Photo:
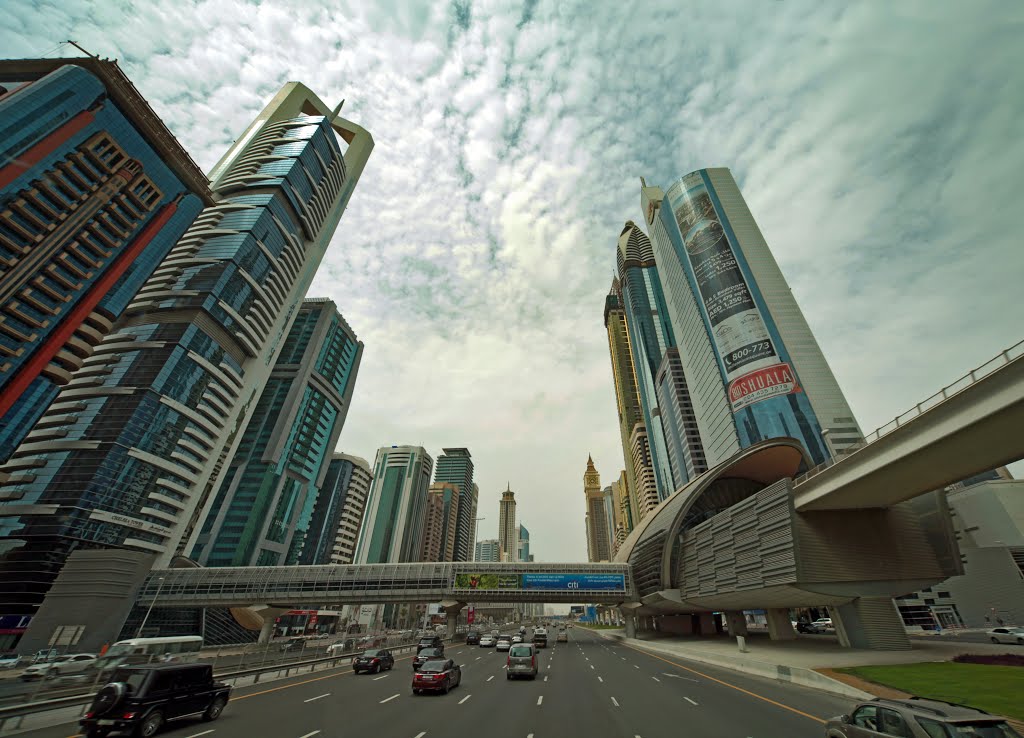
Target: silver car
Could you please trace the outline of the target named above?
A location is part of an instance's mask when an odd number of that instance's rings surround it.
[[[904,738],[969,737],[1019,738],[1019,734],[1010,727],[1005,719],[980,710],[957,704],[915,697],[908,699],[876,699],[856,704],[850,713],[833,718],[825,724],[825,738],[874,738],[878,736],[899,736]]]
[[[999,627],[991,629],[988,633],[990,639],[992,643],[1004,643],[1020,645],[1024,645],[1024,628],[1020,627],[1008,626],[1006,627]]]
[[[537,653],[533,644],[521,643],[512,645],[508,653],[506,668],[506,676],[507,680],[520,677],[527,677],[532,680],[536,678],[538,671]]]

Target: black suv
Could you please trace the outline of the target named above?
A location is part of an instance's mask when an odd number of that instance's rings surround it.
[[[413,671],[418,671],[421,666],[428,661],[444,659],[444,651],[443,646],[438,648],[425,648],[420,650],[412,662]]]
[[[466,639],[466,645],[479,645],[480,635],[479,631],[472,630],[467,632]]]
[[[207,721],[215,720],[220,716],[230,696],[231,686],[213,680],[212,666],[208,664],[180,664],[176,665],[147,665],[120,667],[114,673],[111,681],[100,690],[80,722],[83,731],[88,738],[105,738],[110,732],[121,731],[148,738],[154,735],[167,722],[197,716]]]
[[[433,635],[435,636],[425,636],[420,639],[417,646],[417,653],[427,648],[439,648],[443,650],[443,641],[439,636]]]

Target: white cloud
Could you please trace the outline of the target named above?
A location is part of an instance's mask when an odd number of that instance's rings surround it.
[[[341,448],[372,459],[378,445],[422,442],[435,457],[447,445],[468,445],[477,463],[484,538],[496,530],[498,494],[509,480],[540,559],[584,558],[582,473],[591,452],[606,483],[623,467],[601,311],[614,263],[614,244],[625,218],[639,218],[638,176],[663,184],[699,166],[730,166],[866,430],[881,424],[1021,337],[1020,283],[1024,268],[1017,213],[1024,158],[1024,97],[1019,90],[1021,5],[1010,3],[872,5],[751,2],[731,14],[718,3],[538,3],[526,24],[522,3],[474,2],[464,30],[450,7],[431,3],[245,3],[238,0],[157,1],[136,12],[127,4],[66,1],[8,4],[0,45],[11,56],[36,54],[71,36],[97,54],[120,58],[126,71],[201,165],[209,169],[283,82],[298,79],[372,131],[377,146],[312,291],[334,298],[367,347]]]

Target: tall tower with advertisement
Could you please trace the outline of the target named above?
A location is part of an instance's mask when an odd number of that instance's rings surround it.
[[[686,379],[707,465],[712,467],[741,449],[768,438],[788,436],[800,440],[814,462],[822,462],[861,440],[861,430],[787,283],[728,169],[700,169],[677,180],[664,192],[641,181],[641,205],[653,237],[653,245],[671,322],[679,339],[679,369]]]

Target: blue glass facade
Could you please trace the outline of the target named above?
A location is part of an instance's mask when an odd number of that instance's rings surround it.
[[[676,345],[669,320],[662,289],[649,239],[634,223],[628,223],[619,239],[618,256],[618,270],[634,367],[649,444],[649,449],[658,497],[663,500],[687,480],[673,474],[663,422],[663,413],[658,403],[656,376],[666,350]]]
[[[816,464],[826,460],[828,453],[821,434],[821,426],[801,385],[797,370],[786,347],[716,191],[704,169],[684,177],[668,190],[658,216],[678,261],[682,266],[692,298],[696,302],[706,335],[716,358],[719,376],[714,379],[725,386],[740,449],[766,439],[787,436],[801,441]]]
[[[221,199],[196,220],[125,311],[117,330],[107,335],[37,424],[31,447],[24,443],[2,470],[6,476],[0,486],[0,612],[34,612],[69,554],[78,548],[122,547],[154,553],[161,564],[193,545],[226,468],[256,406],[265,394],[271,406],[285,401],[280,391],[267,384],[301,300],[373,146],[369,134],[344,120],[297,112],[324,105],[295,83],[264,112],[246,149],[235,156],[214,188]],[[294,403],[303,409],[287,440],[311,451],[307,459],[320,460],[330,451],[324,423],[335,421],[322,398],[337,394],[336,387],[355,378],[344,353],[327,351],[316,354],[325,379]],[[311,517],[312,505],[297,494],[285,503],[267,505],[268,515]],[[311,474],[302,461],[284,459],[280,468],[297,489]],[[348,135],[347,159],[336,132]]]
[[[338,440],[353,390],[362,347],[331,301],[305,301],[283,345],[272,374],[263,391],[217,493],[192,556],[207,566],[279,565],[301,563],[307,535],[319,540],[315,530],[334,514],[329,510],[338,492],[325,489],[327,508],[321,505],[321,486],[329,472],[330,455]]]
[[[0,460],[6,460],[37,422],[68,378],[127,305],[203,208],[203,200],[189,189],[111,98],[102,80],[84,68],[68,64],[0,98],[0,259],[6,261],[0,295]],[[57,334],[73,329],[71,340]]]
[[[331,555],[346,503],[356,465],[350,459],[336,458],[330,461],[322,484],[319,490],[309,526],[296,562],[301,565],[331,564]]]
[[[444,524],[442,540],[446,540],[448,536],[449,509],[452,504],[457,504],[454,561],[471,561],[477,502],[473,484],[474,466],[469,450],[465,448],[445,448],[437,460],[434,481],[450,483],[457,486],[459,490],[457,499],[447,489],[444,498],[445,507],[443,516]]]

